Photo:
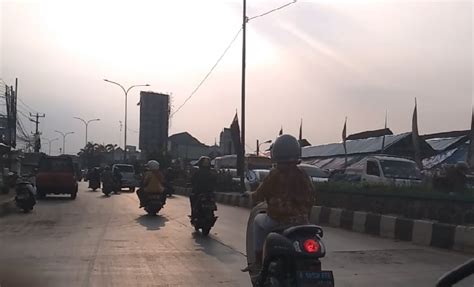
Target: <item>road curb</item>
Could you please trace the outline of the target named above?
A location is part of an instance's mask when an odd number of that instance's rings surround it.
[[[322,206],[313,206],[310,216],[310,222],[314,224],[328,225],[332,227],[338,227],[357,232],[370,234],[376,236],[411,242],[418,245],[428,246],[465,252],[474,252],[474,227],[466,226],[443,224],[434,221],[418,220],[395,216],[347,210],[338,208],[330,208]],[[216,200],[218,203],[247,208],[251,208],[253,204],[249,198],[243,198],[240,194],[232,193],[216,193]],[[176,187],[175,189],[177,194],[189,196],[190,188],[184,188]]]

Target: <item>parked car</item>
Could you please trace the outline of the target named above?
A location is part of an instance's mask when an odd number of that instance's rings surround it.
[[[114,164],[112,167],[112,172],[114,175],[117,171],[121,174],[122,178],[120,188],[128,188],[131,192],[135,192],[135,188],[139,186],[139,183],[137,177],[135,173],[135,170],[133,165],[123,164]]]
[[[309,164],[305,164],[303,163],[298,165],[298,167],[304,171],[311,179],[313,183],[326,182],[328,181],[329,177],[329,173],[326,171],[318,167]]]
[[[414,161],[407,159],[396,157],[382,155],[380,156],[370,156],[346,169],[345,174],[350,175],[355,175],[360,176],[361,181],[370,184],[376,184],[404,186],[416,185],[422,183],[421,172]]]
[[[36,182],[37,194],[39,198],[43,198],[48,194],[69,194],[72,200],[76,198],[78,190],[78,185],[75,173],[72,159],[70,157],[60,156],[46,156],[41,158],[39,164],[38,171],[36,175]]]

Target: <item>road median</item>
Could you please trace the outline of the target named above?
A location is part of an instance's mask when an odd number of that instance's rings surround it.
[[[311,223],[330,226],[381,237],[389,238],[402,241],[408,241],[418,245],[454,250],[464,252],[474,253],[474,226],[466,226],[440,223],[435,221],[411,219],[395,215],[383,215],[374,213],[319,206],[314,206],[311,211],[310,218]],[[246,198],[237,193],[216,193],[216,200],[218,203],[246,208],[250,208],[254,205],[249,198]],[[176,194],[180,195],[189,196],[191,189],[188,188],[176,187]]]

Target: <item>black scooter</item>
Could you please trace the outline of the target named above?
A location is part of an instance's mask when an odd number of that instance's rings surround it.
[[[213,214],[217,209],[214,193],[203,193],[196,196],[195,201],[193,208],[192,215],[190,215],[191,223],[194,227],[196,231],[201,230],[203,235],[207,236],[214,225],[218,217]]]
[[[314,225],[304,225],[290,226],[275,228],[266,238],[264,246],[262,261],[263,265],[261,270],[256,270],[250,266],[255,266],[256,258],[253,244],[254,240],[253,235],[253,224],[255,216],[266,211],[266,203],[260,203],[253,209],[249,218],[247,229],[247,258],[249,266],[245,271],[249,272],[253,286],[293,286],[317,286],[334,287],[334,279],[332,271],[326,271],[322,270],[320,258],[324,258],[326,251],[325,246],[322,240],[323,235],[323,231],[321,227]]]
[[[166,195],[163,191],[163,193],[158,193],[144,194],[143,203],[144,201],[143,207],[146,212],[150,215],[155,215],[163,208],[166,203]],[[137,191],[138,194],[141,191]]]
[[[11,176],[16,177],[15,192],[16,192],[15,201],[17,207],[27,213],[33,210],[33,208],[36,203],[36,189],[32,183],[23,177],[18,177],[16,174]]]

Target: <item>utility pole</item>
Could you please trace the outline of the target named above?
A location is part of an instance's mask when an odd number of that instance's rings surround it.
[[[246,58],[246,25],[248,20],[246,14],[246,0],[243,0],[243,22],[242,27],[243,31],[242,52],[242,68],[241,91],[241,147],[241,151],[239,151],[241,154],[242,162],[240,163],[242,172],[240,176],[240,181],[242,189],[246,188],[245,187],[245,183],[244,179],[245,173],[245,90],[246,84],[245,80]]]
[[[36,120],[30,118],[30,121],[34,122],[36,124],[35,139],[34,148],[34,152],[40,152],[41,146],[39,130],[39,118],[44,118],[45,116],[44,112],[43,114],[36,113],[36,115],[31,113],[30,112],[30,116],[36,118]]]

